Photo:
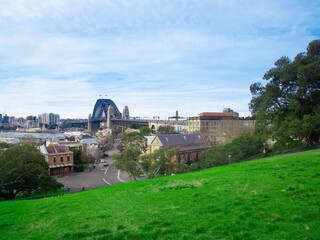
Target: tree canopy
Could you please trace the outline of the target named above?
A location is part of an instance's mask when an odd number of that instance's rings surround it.
[[[145,177],[149,179],[155,178],[160,171],[170,174],[174,171],[176,164],[171,162],[172,157],[177,153],[177,149],[169,149],[164,147],[156,150],[153,153],[141,155],[141,151],[139,149],[135,148],[129,146],[120,154],[113,155],[114,162],[113,165],[122,171],[128,172],[135,180],[139,177]]]
[[[159,129],[157,130],[159,134],[176,134],[176,132],[173,126],[165,125],[161,125],[157,128]]]
[[[258,135],[266,137],[271,137],[279,142],[285,143],[294,140],[300,140],[305,139],[308,145],[319,142],[320,130],[320,39],[310,42],[307,48],[307,52],[299,53],[292,62],[288,57],[282,57],[275,62],[275,67],[266,72],[263,78],[266,82],[266,85],[259,82],[255,83],[250,86],[250,90],[253,96],[249,106],[252,113],[256,120],[256,125],[255,130]]]
[[[122,140],[125,145],[126,146],[130,146],[134,148],[138,148],[143,151],[144,151],[145,145],[145,140],[146,140],[143,135],[139,132],[133,131],[135,132],[130,132],[124,135],[123,136],[121,140]]]
[[[61,183],[59,183],[54,179],[49,176],[49,166],[44,157],[39,151],[29,144],[24,144],[17,146],[15,146],[0,153],[0,196],[6,199],[13,199],[17,194],[22,192],[27,193],[31,193],[36,190],[44,190],[57,189],[63,186]]]
[[[153,132],[149,127],[145,126],[143,128],[142,126],[139,130],[140,133],[144,136],[148,135]]]
[[[129,173],[130,177],[133,177],[136,181],[141,174],[141,172],[137,165],[139,157],[141,153],[140,149],[134,148],[133,148],[129,146],[120,154],[114,154],[113,157],[114,162],[113,165],[117,168],[128,173]]]

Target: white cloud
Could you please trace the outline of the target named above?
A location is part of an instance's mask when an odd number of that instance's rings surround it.
[[[120,107],[128,105],[133,115],[162,116],[172,116],[177,109],[186,115],[195,115],[202,111],[221,111],[223,107],[230,107],[244,115],[249,115],[248,104],[250,98],[249,85],[255,81],[261,79],[263,75],[280,56],[286,55],[292,58],[299,52],[304,51],[308,43],[320,34],[320,4],[316,1],[257,1],[253,3],[248,1],[170,0],[148,1],[144,0],[102,1],[91,1],[79,0],[69,1],[51,0],[47,1],[35,0],[30,1],[17,0],[13,1],[1,1],[0,16],[0,110],[6,107],[9,114],[20,116],[52,111],[59,113],[64,117],[86,117],[92,110],[96,99],[100,93],[109,95]]]

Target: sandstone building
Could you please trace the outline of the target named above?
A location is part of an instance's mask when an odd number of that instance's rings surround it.
[[[63,174],[65,174],[73,172],[74,170],[73,152],[68,149],[68,147],[59,145],[57,144],[51,144],[47,146],[44,145],[40,146],[40,152],[45,156],[45,160],[49,163],[50,175]]]
[[[239,117],[238,113],[234,112],[228,108],[225,108],[223,112],[205,112],[201,113],[196,117],[190,117],[188,121],[189,127],[189,132],[192,133],[200,132],[203,136],[207,138],[216,145],[224,144],[229,142],[238,136],[240,132],[245,131],[250,131],[254,129],[255,120],[245,120]]]
[[[203,144],[202,137],[198,132],[194,134],[178,134],[160,135],[156,136],[149,147],[149,152],[153,153],[157,149],[164,147],[173,148],[177,147],[178,151],[176,155],[172,160],[181,163],[188,163],[200,160],[211,146]]]

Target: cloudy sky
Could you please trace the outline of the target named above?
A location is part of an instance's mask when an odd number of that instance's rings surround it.
[[[110,98],[116,103],[120,111],[127,104],[131,116],[151,117],[158,116],[165,118],[174,115],[177,109],[183,117],[194,116],[203,111],[219,111],[228,106],[244,117],[250,115],[248,104],[251,98],[249,87],[254,82],[261,81],[264,73],[273,66],[274,62],[283,55],[293,59],[297,53],[305,51],[309,42],[320,38],[320,1],[310,0],[257,0],[253,1],[231,0],[99,0],[29,0],[0,0],[0,112],[17,117],[52,112],[60,114],[62,118],[86,118],[93,110],[94,105],[99,96]]]

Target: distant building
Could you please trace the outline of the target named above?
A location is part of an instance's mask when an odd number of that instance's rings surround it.
[[[211,146],[203,144],[203,140],[199,132],[194,134],[179,134],[159,135],[155,137],[149,147],[149,151],[146,153],[152,153],[156,150],[163,147],[173,148],[177,147],[179,152],[173,157],[172,161],[180,163],[187,163],[194,162],[200,160]]]
[[[15,118],[14,116],[10,116],[8,121],[10,122],[8,123],[13,123],[13,122]]]
[[[73,152],[68,149],[68,147],[59,145],[57,144],[51,144],[47,146],[45,145],[40,146],[40,152],[45,156],[45,160],[49,163],[50,175],[62,174],[66,174],[70,173],[74,171],[74,167]]]
[[[33,120],[33,116],[31,115],[26,117],[26,121],[31,120]]]
[[[239,118],[239,114],[235,112],[228,108],[225,108],[223,112],[205,112],[201,113],[196,117],[190,117],[188,121],[189,125],[189,133],[200,133],[207,138],[212,142],[216,144],[223,144],[227,143],[231,141],[238,136],[240,132],[245,131],[250,131],[254,129],[255,120],[244,120],[243,118]]]
[[[55,120],[54,113],[49,113],[48,115],[49,121],[49,125],[54,125],[55,124]]]
[[[8,116],[5,114],[2,119],[3,124],[9,124],[9,116]]]
[[[46,125],[47,125],[51,126],[56,124],[59,125],[60,121],[60,116],[59,114],[49,113],[50,114],[46,113],[42,113],[44,114],[39,114],[38,117],[38,122],[39,126],[41,126],[45,124]]]
[[[172,126],[175,131],[177,132],[181,132],[188,133],[189,131],[189,125],[187,120],[178,120],[180,121],[172,120],[150,120],[149,123],[149,128],[153,130],[158,131],[159,127],[162,126]]]
[[[58,114],[54,114],[54,124],[55,124],[59,125],[60,121],[60,115]]]
[[[26,128],[28,129],[32,128],[36,128],[37,127],[37,123],[35,121],[31,120],[27,120],[26,123]]]
[[[39,114],[38,117],[38,122],[39,126],[44,124],[49,125],[49,114],[47,113],[42,113],[44,114]]]

